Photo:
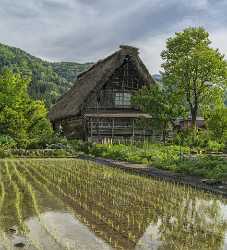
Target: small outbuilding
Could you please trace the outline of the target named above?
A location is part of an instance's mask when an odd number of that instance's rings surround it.
[[[179,130],[183,131],[181,130],[186,130],[192,128],[192,119],[190,115],[188,118],[177,118],[175,122],[175,129],[179,131]],[[197,116],[196,118],[196,122],[195,123],[197,128],[200,129],[204,129],[206,128],[206,124],[204,118],[202,117]]]

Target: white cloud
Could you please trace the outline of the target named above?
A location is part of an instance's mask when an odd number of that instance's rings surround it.
[[[165,49],[165,47],[166,39],[171,35],[169,34],[164,34],[166,35],[162,35],[155,37],[150,37],[145,40],[139,41],[135,44],[140,48],[140,55],[146,65],[151,73],[158,73],[161,69],[161,64],[162,62],[160,54],[161,54],[161,51]]]
[[[209,4],[208,0],[202,0],[188,1],[186,0],[187,4],[188,3],[196,9],[199,10],[203,10],[207,9]]]
[[[31,54],[52,60],[64,60],[85,62],[86,61],[94,61],[107,55],[117,49],[120,44],[128,44],[134,45],[140,48],[142,57],[152,73],[157,72],[160,68],[161,59],[160,52],[164,49],[166,38],[181,30],[187,26],[203,26],[211,32],[215,47],[219,47],[222,52],[226,52],[226,36],[225,27],[227,24],[227,5],[225,0],[213,1],[215,0],[198,0],[194,1],[182,0],[171,0],[167,1],[163,0],[92,0],[19,0],[0,0],[0,42],[19,47],[31,53]]]
[[[223,55],[224,53],[226,57],[227,55],[227,33],[225,29],[219,29],[221,30],[216,30],[212,32],[211,31],[210,38],[212,42],[212,47],[217,48],[218,48]]]

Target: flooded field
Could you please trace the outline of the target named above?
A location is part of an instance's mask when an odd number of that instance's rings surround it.
[[[143,250],[148,249],[171,250],[218,250],[227,249],[227,203],[219,197],[190,188],[148,178],[128,174],[120,170],[113,169],[84,161],[69,159],[56,159],[30,160],[0,160],[0,249],[35,249],[54,250],[69,249],[88,250],[121,249]]]

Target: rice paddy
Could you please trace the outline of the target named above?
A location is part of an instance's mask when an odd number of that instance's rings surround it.
[[[60,249],[100,250],[105,249],[128,249],[143,250],[147,249],[172,250],[221,250],[227,249],[227,204],[225,199],[192,188],[127,173],[121,170],[114,169],[84,161],[72,159],[13,159],[11,160],[0,160],[0,250],[7,249]]]

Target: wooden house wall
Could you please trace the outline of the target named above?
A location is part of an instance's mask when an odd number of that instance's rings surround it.
[[[130,93],[132,96],[135,92],[137,90],[143,86],[143,83],[129,58],[121,67],[117,69],[111,77],[101,89],[96,89],[89,97],[85,105],[84,112],[98,111],[126,109],[138,110],[130,104],[130,106],[115,106],[115,97],[116,93]]]

